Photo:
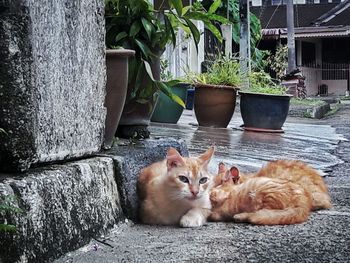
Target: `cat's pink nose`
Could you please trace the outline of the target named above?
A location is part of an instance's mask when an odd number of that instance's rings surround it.
[[[198,190],[191,190],[192,195],[195,197],[198,195]]]

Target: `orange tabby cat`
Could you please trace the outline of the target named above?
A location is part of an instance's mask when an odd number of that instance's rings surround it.
[[[258,177],[265,177],[274,178],[285,179],[292,182],[304,187],[306,191],[310,192],[313,199],[312,206],[312,210],[327,209],[332,207],[327,187],[322,177],[317,170],[316,170],[302,161],[292,160],[278,160],[274,161],[270,161],[255,174],[234,175],[238,177],[230,179],[225,177],[227,175],[225,172],[226,168],[223,164],[219,165],[219,176],[214,180],[224,182],[228,180],[235,180],[235,182],[240,183],[253,176]]]
[[[332,206],[330,198],[327,187],[322,177],[317,170],[316,170],[302,161],[292,160],[278,160],[276,161],[272,161],[270,162],[257,172],[256,176],[260,177],[264,176],[272,178],[279,178],[286,179],[293,182],[298,184],[304,188],[311,193],[313,199],[312,206],[312,210],[325,209],[331,208]]]
[[[213,185],[212,176],[208,173],[207,169],[214,152],[214,148],[212,147],[199,157],[183,157],[173,148],[169,148],[165,160],[152,164],[141,171],[138,180],[138,186],[140,201],[140,218],[143,223],[149,224],[172,225],[179,224],[183,227],[196,227],[201,226],[206,222],[207,218],[210,213],[211,205],[209,198],[209,191]]]
[[[312,207],[312,199],[311,194],[299,185],[284,179],[280,179],[264,177],[253,177],[246,179],[243,183],[235,184],[233,180],[227,180],[221,185],[215,188],[211,191],[210,198],[212,205],[212,212],[209,219],[213,221],[228,221],[245,222],[262,225],[291,224],[306,222]],[[226,178],[232,177],[235,178],[240,176],[237,167],[233,167],[226,172]]]

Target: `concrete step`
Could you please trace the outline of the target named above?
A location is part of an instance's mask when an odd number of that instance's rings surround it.
[[[16,198],[11,201],[12,206],[22,209],[24,213],[0,215],[0,222],[6,221],[17,226],[16,234],[0,232],[0,262],[49,262],[68,252],[85,245],[92,239],[107,233],[114,225],[124,220],[126,216],[133,219],[137,217],[136,211],[137,207],[136,182],[140,169],[156,161],[163,159],[169,146],[177,148],[184,155],[188,155],[187,149],[184,143],[171,139],[140,141],[136,143],[127,141],[119,141],[118,145],[96,157],[62,164],[55,164],[34,169],[22,174],[0,174],[0,201],[15,196]]]

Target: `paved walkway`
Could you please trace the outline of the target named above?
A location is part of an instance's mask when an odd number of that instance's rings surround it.
[[[128,223],[117,226],[111,234],[102,239],[103,243],[95,241],[85,247],[62,258],[56,262],[175,262],[350,262],[350,142],[344,139],[350,139],[350,105],[342,105],[341,109],[332,117],[322,120],[288,119],[285,128],[285,134],[276,135],[245,133],[240,128],[241,121],[238,112],[227,129],[218,129],[198,128],[188,123],[195,122],[190,112],[186,112],[178,125],[153,124],[151,129],[154,136],[169,136],[182,138],[187,142],[191,154],[202,151],[214,142],[217,146],[217,151],[213,166],[214,170],[219,159],[231,164],[237,164],[243,169],[254,170],[267,160],[279,158],[298,158],[309,162],[316,167],[328,173],[325,179],[329,187],[334,206],[331,210],[315,212],[306,223],[288,226],[256,226],[244,224],[224,223],[211,223],[199,229],[183,229],[176,227],[150,226]]]
[[[302,160],[310,164],[319,169],[327,170],[327,167],[334,166],[342,161],[331,153],[336,147],[339,141],[345,139],[342,135],[336,133],[335,129],[328,124],[321,125],[311,121],[310,123],[300,123],[300,119],[291,118],[287,120],[283,128],[285,132],[281,134],[249,132],[245,131],[240,127],[243,123],[239,112],[235,113],[227,129],[222,129],[202,127],[198,127],[194,112],[186,110],[177,125],[173,125],[158,123],[153,123],[151,129],[152,135],[156,137],[172,137],[185,140],[191,154],[195,155],[204,151],[211,145],[216,145],[217,150],[215,154],[215,159],[213,163],[216,166],[217,161],[223,161],[229,164],[234,164],[245,170],[257,170],[267,161],[279,158],[297,159]]]

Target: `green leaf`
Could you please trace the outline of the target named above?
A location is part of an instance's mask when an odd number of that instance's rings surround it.
[[[142,42],[138,39],[136,39],[134,40],[137,45],[140,49],[146,59],[148,59],[153,56],[154,58],[155,56],[151,51],[149,47],[143,42]]]
[[[175,8],[178,15],[178,16],[182,16],[182,11],[183,7],[182,0],[169,0],[170,7],[171,5]]]
[[[197,20],[204,21],[202,22],[206,23],[210,22],[210,20],[207,14],[199,12],[189,12],[184,16],[188,19]]]
[[[219,41],[222,42],[223,39],[221,34],[219,30],[212,24],[206,24],[207,29],[210,30]]]
[[[153,73],[150,65],[147,61],[143,61],[144,63],[145,68],[148,75],[152,81],[156,81],[155,80],[153,76]]]
[[[116,44],[117,43],[121,40],[128,36],[129,35],[125,32],[121,32],[119,33],[118,33],[115,39]]]
[[[165,83],[158,81],[155,82],[155,83],[159,89],[160,90],[171,99],[175,102],[177,103],[184,108],[185,108],[185,104],[182,99],[171,91],[170,87],[165,84]]]
[[[189,28],[191,32],[194,39],[197,51],[198,53],[198,44],[200,40],[200,33],[197,28],[189,19],[185,18],[183,19],[186,21],[187,25]]]
[[[168,17],[168,16],[165,15],[164,17],[166,32],[169,33],[170,31],[171,37],[171,41],[173,45],[174,49],[176,46],[176,36],[174,30]]]
[[[137,97],[137,93],[139,90],[144,80],[145,75],[144,64],[145,63],[140,63],[142,64],[138,65],[138,69],[135,80],[134,87],[133,91],[131,92],[132,98],[133,98]]]
[[[213,21],[217,21],[223,24],[232,24],[232,22],[228,19],[227,19],[224,17],[219,15],[213,14],[208,14],[205,16],[209,19]]]
[[[141,99],[138,99],[135,101],[141,104],[145,104],[149,103],[149,99],[145,99],[139,98]]]
[[[153,31],[153,24],[149,21],[146,19],[142,17],[141,20],[141,21],[146,32],[149,40],[151,40]]]
[[[182,15],[186,15],[186,13],[190,10],[192,6],[188,5],[190,6],[185,6],[182,10]]]
[[[0,224],[0,232],[16,232],[16,226],[12,225],[4,224]]]
[[[212,14],[216,12],[216,10],[220,7],[221,3],[221,0],[214,0],[208,11],[208,12]]]
[[[178,80],[174,79],[175,80],[172,80],[164,82],[166,85],[171,87],[176,85],[180,83],[182,81]]]
[[[141,28],[141,24],[140,21],[136,20],[138,21],[136,21],[131,25],[129,33],[130,35],[130,37],[135,37],[139,32]]]
[[[0,128],[0,134],[3,133],[7,135],[6,131],[4,129]]]

